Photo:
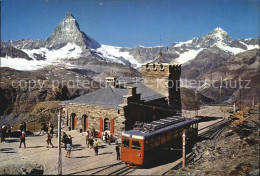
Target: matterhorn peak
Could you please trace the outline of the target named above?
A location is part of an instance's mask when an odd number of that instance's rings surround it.
[[[74,18],[75,19],[70,12],[67,12],[66,14],[66,18]]]
[[[55,49],[59,49],[59,48],[63,47],[69,43],[75,44],[83,48],[93,49],[101,47],[100,46],[100,44],[96,42],[96,41],[85,34],[84,32],[80,31],[80,28],[78,23],[71,13],[67,12],[64,20],[61,21],[52,34],[47,40],[47,47]]]

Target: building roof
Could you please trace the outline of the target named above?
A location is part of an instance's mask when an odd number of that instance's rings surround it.
[[[117,107],[121,104],[123,104],[123,96],[128,95],[128,89],[126,88],[113,88],[109,86],[110,87],[103,88],[96,91],[92,92],[86,94],[71,100],[65,101],[63,102],[66,103],[87,104],[101,106],[113,107]],[[137,93],[141,93],[141,100],[148,101],[157,100],[155,99],[165,98],[165,96],[139,82],[140,83],[137,83],[131,84],[137,87]]]

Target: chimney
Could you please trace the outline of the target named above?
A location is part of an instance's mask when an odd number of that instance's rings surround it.
[[[106,77],[106,86],[109,86],[115,88],[116,86],[116,78],[114,77]]]
[[[128,95],[135,96],[136,94],[136,86],[129,86],[128,89]]]

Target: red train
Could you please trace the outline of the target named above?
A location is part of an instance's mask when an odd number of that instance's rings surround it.
[[[167,156],[171,150],[181,150],[182,146],[182,136],[184,129],[187,141],[186,146],[191,147],[194,143],[198,135],[198,119],[186,119],[182,117],[177,116],[173,116],[148,123],[142,123],[136,124],[133,130],[123,132],[121,139],[121,160],[125,162],[129,166],[133,165],[138,166],[149,165],[158,160]],[[183,152],[179,151],[177,152],[181,154]]]

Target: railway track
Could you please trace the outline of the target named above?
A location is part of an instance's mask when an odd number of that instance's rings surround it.
[[[216,123],[208,127],[202,129],[206,131],[200,132],[199,133],[199,138],[204,139],[214,139],[220,135],[226,128],[226,126],[228,126],[231,122],[230,120],[224,119],[223,120]]]

